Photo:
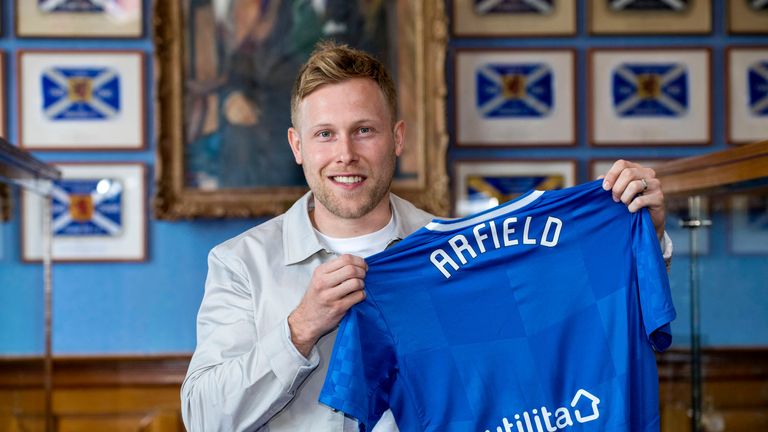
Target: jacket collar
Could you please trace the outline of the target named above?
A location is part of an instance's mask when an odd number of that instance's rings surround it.
[[[307,192],[285,213],[282,230],[284,257],[284,265],[291,265],[301,262],[324,249],[314,230],[309,215],[309,210],[314,206],[312,192]],[[395,237],[390,239],[390,243],[401,240],[431,220],[428,214],[415,208],[412,204],[390,193],[390,201],[396,224]],[[424,216],[416,218],[412,216],[414,211]]]

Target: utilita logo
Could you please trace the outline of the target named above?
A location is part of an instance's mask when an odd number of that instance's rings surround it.
[[[584,389],[579,389],[570,403],[570,407],[559,407],[553,412],[543,406],[539,409],[535,409],[514,415],[514,424],[506,416],[502,420],[502,426],[495,427],[495,432],[554,432],[565,429],[573,425],[575,421],[579,423],[587,423],[598,419],[600,415],[598,407],[600,399]],[[590,405],[590,412],[586,414],[576,408],[578,404],[582,410]],[[492,432],[489,428],[484,432]],[[571,409],[574,411],[572,416]]]

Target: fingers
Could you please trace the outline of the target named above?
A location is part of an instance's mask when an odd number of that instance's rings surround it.
[[[344,255],[317,267],[312,276],[309,286],[297,308],[289,316],[289,326],[291,330],[291,339],[299,351],[306,356],[319,338],[336,327],[344,314],[354,305],[365,300],[364,281],[367,265],[362,258],[349,255]]]
[[[337,286],[350,279],[364,279],[367,269],[367,265],[362,258],[350,255],[343,255],[335,259],[319,266],[315,271],[313,275],[313,280],[317,285],[328,288]]]
[[[642,178],[638,179],[630,180],[627,186],[621,194],[619,200],[628,205],[636,199],[641,197],[646,194],[650,195],[655,191],[660,189],[660,182],[654,178]]]
[[[624,160],[617,160],[603,177],[603,189],[611,191],[614,201],[620,201],[625,204],[630,212],[636,212],[642,208],[648,208],[659,239],[663,236],[665,220],[664,197],[660,180],[656,178],[655,170]]]
[[[630,202],[625,200],[625,196],[628,192],[630,198],[636,195],[640,192],[648,193],[649,190],[653,191],[652,186],[657,189],[659,186],[658,180],[655,179],[655,172],[650,168],[638,167],[624,168],[613,182],[612,187],[608,190],[611,190],[614,201],[623,201],[626,205]],[[645,179],[648,187],[645,189],[641,179]],[[605,180],[604,181],[604,190],[605,188]]]
[[[615,162],[609,170],[603,177],[603,188],[606,190],[610,190],[614,187],[616,182],[619,178],[623,171],[630,168],[640,167],[640,165],[624,160],[619,159]]]

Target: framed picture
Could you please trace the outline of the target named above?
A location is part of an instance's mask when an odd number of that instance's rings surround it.
[[[50,208],[53,234],[52,257],[54,261],[146,261],[147,238],[146,193],[146,169],[142,163],[61,163],[54,165],[62,171],[62,179],[54,183]],[[41,260],[42,230],[40,222],[44,206],[44,198],[36,194],[23,191],[22,202],[22,255],[25,262]]]
[[[728,4],[728,30],[730,33],[763,34],[768,33],[768,3],[764,0],[731,0],[727,2]]]
[[[19,89],[19,147],[31,150],[138,150],[144,148],[146,138],[144,96],[146,89],[144,75],[144,54],[139,51],[19,51],[17,60]]]
[[[576,33],[576,2],[572,1],[552,0],[453,0],[453,33],[458,36],[469,37],[479,37],[552,36],[572,35]]]
[[[137,38],[142,36],[142,1],[138,0],[129,1],[113,0],[15,0],[16,18],[16,34],[20,37],[68,37],[87,38],[91,37],[130,38]]]
[[[668,198],[665,203],[666,209],[666,220],[665,229],[671,240],[673,245],[673,255],[690,255],[691,248],[690,239],[690,230],[681,226],[681,222],[688,217],[688,213],[687,200],[681,199]],[[600,176],[606,174],[616,160],[598,159],[590,161],[590,180],[596,179]],[[705,255],[709,253],[709,228],[699,229],[699,241],[697,245],[697,255]],[[652,168],[667,161],[666,159],[629,159],[634,162],[647,167]],[[706,197],[703,197],[703,207],[708,208],[708,201]]]
[[[5,85],[6,80],[5,77],[5,53],[2,51],[0,51],[0,134],[3,138],[7,138],[6,115],[6,102],[7,98],[6,94]]]
[[[229,8],[216,8],[212,0],[166,0],[155,3],[155,42],[158,70],[158,94],[159,162],[155,215],[163,219],[199,217],[247,217],[282,213],[307,190],[301,167],[296,165],[286,138],[290,122],[290,91],[297,73],[320,39],[331,38],[365,50],[382,59],[394,76],[400,97],[398,114],[406,121],[406,150],[399,160],[392,190],[416,205],[436,214],[448,214],[449,204],[445,158],[448,141],[444,117],[445,103],[444,59],[447,41],[447,27],[443,0],[370,2],[320,2],[320,11],[310,2],[228,2]]]
[[[591,51],[589,60],[590,74],[590,113],[590,140],[593,145],[705,145],[711,143],[711,67],[710,50],[706,48],[643,48],[637,49],[596,49]]]
[[[727,51],[726,82],[728,86],[727,107],[727,138],[729,143],[736,144],[750,143],[768,138],[768,46],[760,47],[729,47]]]
[[[463,50],[456,51],[455,64],[455,91],[454,118],[457,144],[461,146],[562,146],[575,144],[575,122],[574,95],[575,83],[574,74],[575,54],[573,50]]]
[[[754,195],[735,195],[729,198],[731,206],[729,240],[731,253],[742,255],[768,255],[768,195],[764,194]]]
[[[453,169],[454,195],[454,216],[463,217],[491,208],[515,198],[521,194],[534,189],[541,190],[561,189],[575,185],[576,181],[576,161],[558,160],[496,160],[489,161],[469,160],[456,162]]]
[[[712,29],[712,1],[706,0],[589,0],[589,29],[592,34],[699,34],[710,33]]]

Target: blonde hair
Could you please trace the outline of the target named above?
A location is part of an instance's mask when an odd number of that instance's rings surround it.
[[[329,84],[340,83],[353,78],[367,78],[372,80],[378,85],[386,99],[391,115],[391,121],[394,125],[397,114],[397,94],[394,82],[382,63],[366,52],[352,48],[345,44],[338,44],[332,41],[321,41],[317,45],[307,62],[301,68],[293,86],[291,101],[291,119],[293,126],[297,126],[298,107],[301,101],[323,85]]]

